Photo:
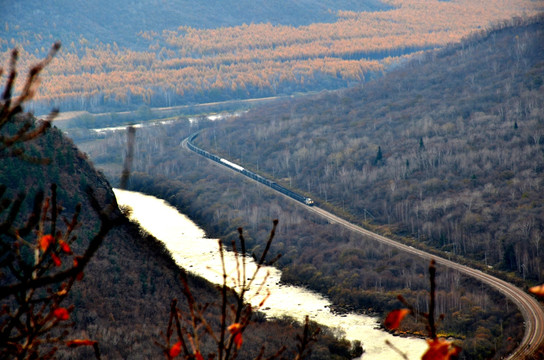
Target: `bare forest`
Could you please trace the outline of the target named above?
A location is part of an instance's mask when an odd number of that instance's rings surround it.
[[[400,292],[420,309],[426,309],[424,263],[375,244],[300,211],[273,193],[230,173],[181,148],[181,140],[197,130],[204,129],[198,140],[199,146],[271,178],[316,200],[319,205],[391,237],[494,272],[513,281],[528,285],[543,279],[541,236],[543,228],[541,191],[544,165],[542,111],[542,18],[533,18],[475,35],[466,41],[426,55],[362,88],[326,93],[291,103],[276,103],[223,122],[179,122],[169,127],[144,127],[137,135],[134,175],[130,187],[164,198],[201,224],[211,236],[235,237],[238,225],[248,229],[248,246],[256,251],[263,246],[258,241],[266,231],[266,219],[280,218],[279,238],[272,248],[283,255],[279,262],[286,282],[303,284],[330,297],[340,310],[350,309],[383,313],[395,307],[395,294]],[[498,358],[512,347],[521,325],[520,315],[501,296],[455,273],[447,272],[439,277],[438,311],[445,313],[444,333],[464,340],[462,358]],[[104,137],[82,136],[77,142],[111,178],[119,172],[119,159],[110,155],[125,144],[122,135],[116,133]]]

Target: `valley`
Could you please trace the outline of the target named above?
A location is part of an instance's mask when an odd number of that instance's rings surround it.
[[[375,351],[371,331],[359,330],[351,343],[325,324],[373,317],[396,336],[426,338],[427,355],[442,344],[448,348],[445,359],[541,359],[544,353],[543,304],[533,289],[544,282],[544,25],[543,4],[528,0],[406,0],[274,1],[121,0],[116,3],[50,0],[9,3],[0,1],[0,79],[5,86],[0,103],[0,285],[0,353],[26,352],[34,359],[42,349],[49,357],[128,358],[184,357],[193,360],[225,352],[243,359],[304,355],[311,359],[349,359]],[[183,267],[212,267],[175,255],[185,238],[173,235],[170,248],[127,218],[132,210],[117,203],[114,186],[162,198],[193,221],[223,249],[238,250],[274,267],[274,291],[292,287],[318,295],[321,313],[335,315],[318,327],[280,315],[271,320],[226,288],[194,275],[185,278]],[[48,54],[52,54],[31,70],[24,86],[25,70]],[[176,323],[181,315],[192,330],[180,329]],[[195,322],[195,310],[207,314]],[[392,356],[404,357],[391,344]],[[166,230],[178,220],[159,226]],[[391,313],[404,317],[391,321]]]

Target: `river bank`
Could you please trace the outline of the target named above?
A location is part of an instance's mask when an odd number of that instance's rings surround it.
[[[365,351],[364,359],[403,359],[398,353],[386,344],[386,340],[407,354],[409,359],[419,359],[426,349],[426,341],[419,339],[398,337],[379,329],[379,320],[374,317],[351,313],[339,314],[331,309],[331,304],[325,297],[300,287],[280,284],[281,272],[273,267],[265,267],[256,282],[256,286],[262,286],[271,293],[261,311],[269,318],[280,318],[288,316],[302,322],[306,315],[312,320],[331,329],[338,337],[342,336],[351,341],[360,340]],[[120,205],[125,205],[132,208],[131,218],[139,222],[141,226],[166,245],[176,262],[187,270],[217,284],[222,284],[222,273],[217,240],[206,238],[204,231],[199,228],[188,218],[162,200],[136,192],[123,191],[115,189],[115,194]],[[227,251],[226,263],[228,275],[234,273],[236,264],[233,253]],[[250,292],[247,300],[258,303],[262,298]],[[248,263],[248,267],[255,266],[255,263]]]

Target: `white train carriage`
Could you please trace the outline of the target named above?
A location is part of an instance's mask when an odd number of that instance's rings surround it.
[[[221,162],[230,167],[238,171],[242,172],[245,169],[237,164],[231,162],[225,159],[221,158],[220,161]]]

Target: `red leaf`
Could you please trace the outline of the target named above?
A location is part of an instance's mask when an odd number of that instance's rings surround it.
[[[62,251],[67,254],[72,254],[71,248],[70,247],[65,241],[61,240],[59,240],[59,244],[61,248]]]
[[[69,314],[68,310],[65,308],[58,308],[53,311],[53,314],[57,319],[62,320],[68,320],[70,315]]]
[[[398,309],[390,312],[387,316],[384,322],[384,324],[386,328],[391,330],[395,330],[399,327],[401,322],[404,318],[404,317],[410,313],[410,309]]]
[[[51,245],[55,242],[55,240],[53,236],[49,234],[42,236],[39,240],[39,245],[43,252],[44,251],[45,252],[49,247]]]
[[[239,323],[234,323],[228,327],[228,331],[232,334],[235,334],[241,331],[242,327],[243,326]]]
[[[81,281],[83,278],[84,274],[85,273],[81,272],[77,274],[76,279],[77,281]],[[75,258],[73,260],[73,266],[76,267],[78,266],[78,260],[79,259]]]
[[[237,350],[238,348],[239,350],[243,343],[243,340],[242,333],[236,333],[238,334],[234,335],[234,343],[236,344]]]
[[[234,323],[228,327],[229,332],[234,335],[234,342],[238,350],[242,345],[243,341],[242,332],[241,332],[243,328],[241,324],[237,323]]]
[[[169,356],[173,358],[177,356],[181,353],[181,341],[179,341],[171,347],[169,351]]]
[[[60,259],[55,253],[51,253],[51,256],[54,263],[57,267],[60,267],[62,263]]]
[[[93,346],[98,343],[96,342],[98,341],[94,341],[86,339],[77,339],[73,340],[67,341],[66,345],[69,347],[88,346]]]
[[[544,284],[540,284],[542,285],[535,286],[530,288],[529,291],[534,294],[541,297],[544,297]]]
[[[194,355],[196,360],[204,360],[204,359],[200,352],[197,351]]]
[[[450,342],[443,339],[431,339],[427,340],[429,347],[422,357],[422,360],[450,360],[451,356],[456,356],[461,352],[461,348],[455,345]]]

